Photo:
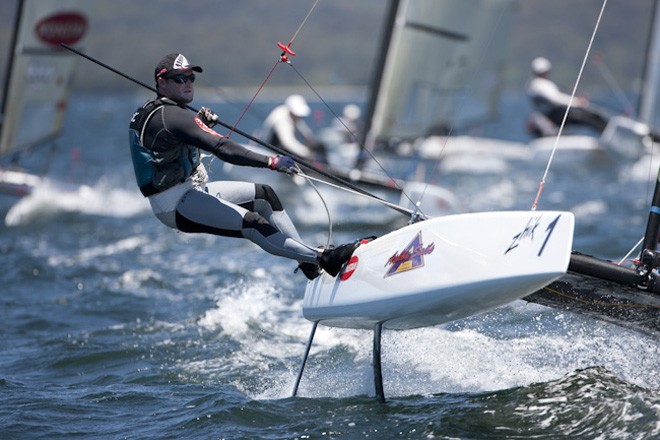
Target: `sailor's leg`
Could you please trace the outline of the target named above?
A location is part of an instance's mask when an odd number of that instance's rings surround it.
[[[201,233],[208,233],[216,235],[234,237],[243,237],[252,241],[269,253],[301,261],[316,263],[318,251],[293,237],[287,235],[269,223],[267,219],[255,212],[248,209],[251,205],[249,201],[238,204],[232,201],[243,199],[240,193],[245,191],[244,185],[235,185],[242,182],[212,182],[215,184],[208,189],[217,191],[209,193],[199,190],[191,190],[182,197],[177,207],[176,216],[176,224],[178,229],[184,232]],[[233,188],[237,188],[237,195],[232,192]],[[245,185],[254,187],[253,184],[245,183]]]
[[[302,242],[302,240],[295,226],[285,210],[274,190],[270,186],[258,184],[255,187],[255,199],[254,210],[269,220],[270,223],[285,234],[294,238]]]
[[[286,235],[302,242],[302,240],[298,232],[283,206],[276,193],[270,186],[262,184],[255,184],[248,182],[209,182],[207,185],[208,192],[221,198],[237,204],[247,209],[258,213],[265,218],[275,227]]]
[[[587,108],[579,107],[572,107],[569,111],[567,123],[579,124],[586,125],[600,132],[604,130],[608,121],[606,117],[597,112]]]
[[[316,263],[318,257],[319,251],[291,237],[286,235],[272,226],[265,218],[253,212],[248,212],[245,216],[242,231],[243,236],[257,244],[265,250],[270,253],[303,262]]]

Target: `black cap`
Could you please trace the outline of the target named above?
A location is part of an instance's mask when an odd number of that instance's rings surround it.
[[[185,72],[190,70],[198,72],[202,72],[204,70],[199,66],[190,64],[184,55],[179,53],[171,53],[161,59],[156,66],[154,74],[156,79],[162,77],[167,77]]]

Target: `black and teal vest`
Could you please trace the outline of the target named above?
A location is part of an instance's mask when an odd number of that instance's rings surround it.
[[[199,149],[180,140],[167,130],[163,109],[167,106],[176,106],[176,103],[166,98],[160,97],[148,102],[134,113],[130,123],[129,136],[131,154],[137,183],[142,194],[147,197],[166,190],[184,181],[193,174],[200,162]]]

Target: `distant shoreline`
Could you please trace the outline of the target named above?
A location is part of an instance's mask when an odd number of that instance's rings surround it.
[[[221,87],[197,86],[195,90],[195,101],[204,102],[249,102],[258,88],[242,86],[234,87]],[[368,99],[369,87],[365,86],[353,86],[341,85],[331,86],[325,85],[314,88],[322,99],[328,102],[364,102]],[[302,95],[310,102],[320,102],[321,100],[315,93],[306,86],[268,86],[260,91],[255,102],[275,102],[282,101],[291,94],[297,93]],[[135,85],[133,90],[125,88],[118,89],[108,88],[79,88],[74,90],[73,94],[86,94],[115,95],[124,93],[128,96],[134,96],[137,101],[153,95],[150,91],[142,87]]]

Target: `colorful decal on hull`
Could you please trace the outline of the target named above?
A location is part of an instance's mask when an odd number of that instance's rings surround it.
[[[435,248],[434,242],[424,248],[422,240],[421,230],[412,241],[400,252],[398,252],[391,256],[384,266],[386,267],[392,265],[386,273],[384,277],[386,277],[404,272],[424,266],[424,255],[431,254]]]

